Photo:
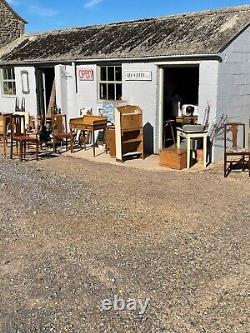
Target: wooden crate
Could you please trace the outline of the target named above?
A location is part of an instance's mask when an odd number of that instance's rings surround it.
[[[187,167],[187,153],[185,150],[181,149],[174,148],[170,147],[171,148],[168,148],[160,150],[160,165],[174,169],[179,170],[183,169]]]

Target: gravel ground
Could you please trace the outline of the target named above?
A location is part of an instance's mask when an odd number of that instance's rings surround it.
[[[0,289],[1,293],[0,312],[0,332],[6,333],[67,332],[108,332],[127,333],[131,332],[202,333],[250,333],[248,324],[249,312],[249,266],[250,180],[247,173],[234,173],[224,180],[221,167],[199,172],[151,172],[103,164],[98,164],[82,160],[61,157],[35,162],[23,162],[0,159]],[[112,298],[115,294],[125,300],[151,298],[146,312],[141,316],[138,311],[102,311],[100,306],[103,299]]]

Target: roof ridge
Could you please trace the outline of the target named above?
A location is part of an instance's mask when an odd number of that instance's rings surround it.
[[[114,26],[126,24],[131,23],[139,23],[143,24],[144,22],[153,21],[172,19],[177,19],[181,17],[190,17],[194,16],[195,17],[199,16],[212,15],[219,12],[224,13],[230,13],[240,11],[250,11],[250,5],[240,5],[242,6],[237,6],[221,8],[217,9],[207,10],[195,12],[188,12],[184,13],[174,14],[163,16],[159,16],[146,18],[136,19],[106,23],[95,24],[91,25],[75,26],[41,32],[31,32],[27,35],[32,36],[38,36],[50,34],[55,34],[84,29],[96,28],[100,28],[108,26]]]

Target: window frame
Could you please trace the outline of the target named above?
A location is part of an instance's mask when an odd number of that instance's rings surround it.
[[[2,95],[11,97],[15,97],[16,95],[16,82],[15,67],[13,66],[6,66],[1,68],[1,87]],[[12,93],[5,90],[5,83],[9,84],[10,82],[12,85]],[[8,70],[10,70],[10,78],[8,75]],[[6,79],[4,75],[6,70],[7,70],[6,75]]]
[[[113,65],[108,65],[104,64],[106,65],[99,65],[99,73],[98,92],[98,96],[100,101],[117,101],[122,100],[122,88],[123,84],[122,77],[122,65],[120,64],[116,65],[112,64]],[[108,98],[109,93],[109,85],[113,85],[114,87],[114,99]],[[106,96],[107,98],[102,98],[101,95],[101,86],[104,85],[106,86]],[[109,80],[109,68],[113,68],[114,78],[114,80]],[[121,77],[120,80],[117,80],[116,75],[116,68],[120,68]],[[120,85],[121,87],[121,94],[120,98],[117,98],[117,85]],[[106,76],[106,80],[102,80],[102,68],[105,68],[106,73],[105,78]]]

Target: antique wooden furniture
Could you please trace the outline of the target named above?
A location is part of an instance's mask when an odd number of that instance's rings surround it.
[[[234,122],[224,124],[224,177],[226,177],[232,169],[233,164],[241,164],[244,171],[246,163],[245,157],[248,157],[248,161],[249,177],[250,175],[250,148],[246,149],[246,132],[244,123]],[[241,159],[232,160],[232,157],[239,157]],[[231,142],[230,147],[228,147],[228,142]],[[239,135],[241,136],[241,140],[239,139]],[[229,160],[228,161],[228,157],[231,157]],[[229,164],[229,167],[226,166]]]
[[[116,157],[116,151],[115,134],[115,126],[108,126],[106,130],[105,147],[106,154],[108,152],[110,153],[108,154],[112,157]]]
[[[186,168],[187,166],[187,154],[186,150],[175,148],[177,147],[171,147],[167,148],[160,150],[160,165],[174,169],[180,170]]]
[[[36,149],[36,160],[38,160],[38,151],[39,141],[37,137],[38,136],[33,137],[29,136],[26,132],[25,121],[25,116],[23,115],[12,114],[10,118],[11,136],[10,153],[10,157],[12,160],[13,156],[13,148],[14,142],[16,145],[17,151],[17,155],[19,151],[20,161],[21,160],[25,159],[26,155],[26,147],[27,143],[35,145]],[[20,152],[19,149],[18,150],[20,144]]]
[[[144,158],[144,151],[143,128],[143,119],[142,110],[137,106],[129,105],[124,106],[116,107],[115,114],[116,142],[116,159],[119,161],[123,161],[127,158],[132,157],[139,157]]]
[[[78,118],[74,118],[70,119],[71,144],[71,151],[73,154],[73,143],[74,145],[73,136],[73,131],[75,130],[79,130],[83,132],[83,134],[84,142],[83,140],[85,151],[86,149],[86,140],[88,133],[90,133],[92,138],[93,157],[94,155],[95,157],[95,131],[99,130],[103,130],[104,132],[104,138],[107,125],[107,117],[101,116],[88,115],[84,115],[84,116]]]
[[[177,116],[176,119],[176,124],[180,125],[189,124],[196,124],[198,121],[198,116],[196,115],[184,115],[180,116]]]
[[[206,168],[207,162],[207,140],[208,132],[206,131],[202,131],[198,132],[185,130],[181,128],[177,127],[177,148],[180,148],[181,141],[181,137],[187,139],[187,168],[190,168],[190,160],[191,140],[201,138],[203,139],[203,153],[204,159],[203,157],[204,164],[204,168]]]
[[[56,146],[58,143],[62,143],[64,139],[66,142],[66,151],[68,148],[68,141],[71,140],[71,134],[72,133],[68,132],[67,125],[67,119],[66,115],[59,114],[55,114],[51,116],[52,124],[52,133],[53,149],[55,153],[56,151]]]
[[[163,142],[165,148],[166,146],[166,141],[170,141],[172,142],[170,143],[175,145],[176,143],[174,131],[174,128],[173,128],[175,121],[171,119],[164,121],[164,125]],[[167,137],[167,130],[170,129],[170,133],[171,137]]]
[[[7,155],[7,140],[9,136],[8,133],[8,127],[10,124],[11,113],[7,114],[1,114],[0,117],[0,141],[4,142],[3,143],[4,157],[8,156]]]

